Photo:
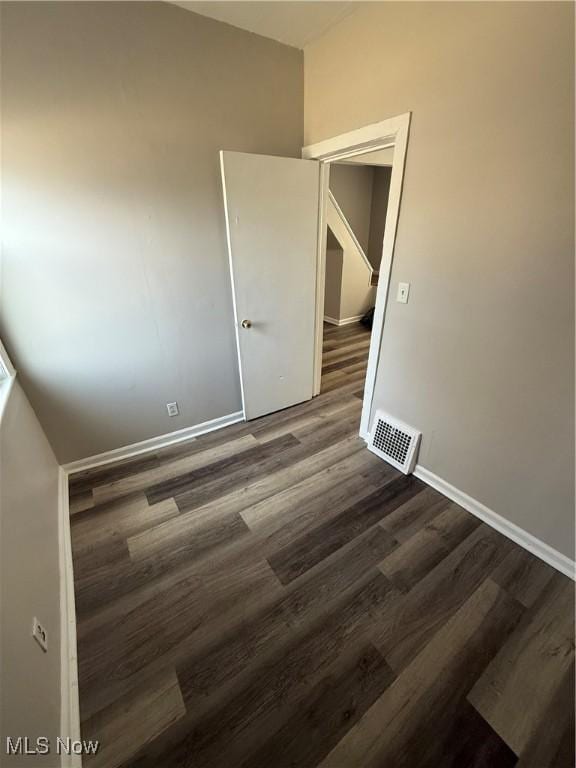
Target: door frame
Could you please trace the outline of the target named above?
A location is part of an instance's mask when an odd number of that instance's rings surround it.
[[[393,257],[400,206],[411,113],[407,113],[351,131],[302,148],[302,158],[319,160],[320,167],[319,226],[318,234],[315,327],[314,396],[320,393],[322,358],[327,220],[327,209],[330,163],[393,146],[394,151],[381,260],[365,385],[359,436],[368,441],[370,415],[384,327],[386,305],[389,292]]]

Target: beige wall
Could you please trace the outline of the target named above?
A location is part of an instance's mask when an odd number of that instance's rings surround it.
[[[391,166],[377,166],[380,160],[391,161],[392,149],[369,153],[361,157],[363,163],[373,162],[375,166],[363,165],[355,165],[345,162],[332,164],[330,170],[330,189],[333,194],[371,264],[375,269],[379,269],[382,253],[382,247],[391,171]]]
[[[381,264],[386,214],[388,203],[391,173],[391,167],[380,167],[374,169],[371,206],[368,249],[366,254],[374,269],[379,270]]]
[[[328,312],[325,306],[324,315],[340,321],[350,321],[362,317],[368,309],[374,306],[375,290],[371,285],[371,267],[358,248],[357,240],[351,236],[349,223],[337,206],[332,201],[328,199],[327,210],[327,218],[328,236],[327,249],[330,249],[332,243],[337,242],[342,251],[340,278],[339,303],[338,311]],[[328,258],[333,255],[327,253],[327,278],[332,299],[334,295],[332,288],[334,283],[336,271],[333,264],[328,263]]]
[[[413,111],[391,289],[394,296],[398,280],[411,282],[410,304],[388,303],[374,403],[423,430],[420,460],[425,467],[565,554],[573,557],[573,426],[574,299],[573,6],[567,3],[485,3],[368,3],[305,50],[305,142],[309,144],[406,111]]]
[[[328,228],[327,237],[325,278],[324,315],[335,320],[340,320],[340,308],[342,288],[343,251],[338,242],[330,230]]]
[[[342,282],[340,312],[340,320],[346,320],[362,317],[370,308],[374,307],[375,301],[376,289],[369,284],[369,272],[355,252],[344,249],[343,256]]]
[[[4,752],[5,736],[47,737],[54,741],[60,731],[60,617],[59,594],[58,499],[58,465],[50,446],[19,384],[15,382],[0,421],[0,733]],[[48,632],[49,651],[45,654],[31,637],[33,616],[42,621]],[[13,756],[6,764],[23,764]]]
[[[299,157],[302,144],[302,52],[162,2],[41,3],[2,3],[3,277],[0,318],[0,332],[22,376],[23,384],[61,462],[69,461],[229,414],[241,408],[218,157],[219,148]],[[181,416],[169,419],[164,404],[177,400]]]
[[[330,176],[329,187],[349,223],[362,249],[367,252],[369,240],[373,177],[374,173],[373,168],[335,163],[330,166]]]
[[[370,272],[356,250],[347,248],[339,243],[328,227],[325,275],[324,317],[339,321],[348,321],[362,317],[375,303],[376,289],[369,284]]]

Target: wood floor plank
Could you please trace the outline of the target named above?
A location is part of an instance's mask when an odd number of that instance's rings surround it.
[[[574,663],[574,644],[573,637],[574,615],[574,584],[557,573],[532,608],[528,610],[522,623],[475,685],[468,698],[471,703],[518,755],[524,751],[566,675]],[[522,702],[522,714],[518,716],[518,702]]]
[[[330,401],[322,408],[316,409],[312,412],[286,419],[280,423],[261,428],[255,428],[252,433],[259,442],[267,442],[289,432],[296,433],[302,430],[307,430],[311,427],[316,428],[323,426],[341,416],[359,415],[358,404],[354,398],[350,397],[343,400]]]
[[[94,504],[92,489],[90,488],[87,490],[81,491],[75,494],[70,493],[69,504],[69,511],[70,515],[73,515],[91,508]]]
[[[374,574],[373,567],[381,554],[389,551],[395,544],[385,533],[376,527],[354,542],[345,550],[329,558],[292,585],[276,602],[266,606],[237,632],[225,638],[208,653],[188,662],[185,667],[180,669],[180,678],[187,697],[191,700],[210,694],[220,685],[232,679],[276,643],[281,641],[291,627],[303,625],[322,615],[325,610],[334,611],[338,601],[346,600],[348,593],[367,577]]]
[[[357,386],[364,383],[365,377],[365,372],[361,371],[351,374],[346,373],[342,371],[338,371],[331,374],[326,374],[325,381],[330,376],[335,377],[329,382],[322,385],[322,392],[327,393],[336,390],[341,390],[344,385],[353,384]],[[335,378],[337,373],[339,375],[338,379]]]
[[[357,438],[351,438],[288,467],[268,474],[250,484],[231,491],[211,502],[181,513],[178,517],[130,539],[128,543],[132,557],[136,561],[166,552],[177,561],[181,553],[187,557],[198,550],[199,536],[213,528],[221,530],[233,524],[235,529],[238,514],[246,511],[245,522],[250,525],[265,507],[269,513],[279,507],[285,499],[282,492],[287,490],[289,498],[298,495],[303,487],[307,493],[315,490],[317,479],[320,484],[334,484],[332,478],[341,472],[347,477],[350,471],[361,473],[360,465],[374,466],[373,462],[368,462],[362,457],[349,462],[360,453],[361,445]]]
[[[123,459],[77,472],[72,473],[69,478],[69,485],[71,497],[83,493],[94,488],[99,485],[106,484],[158,466],[158,460],[156,454],[151,452]]]
[[[193,534],[170,552],[159,550],[154,557],[136,561],[130,558],[127,541],[123,542],[127,557],[112,559],[107,565],[107,579],[102,578],[102,573],[89,572],[86,576],[76,579],[76,591],[80,599],[77,609],[83,620],[106,609],[115,602],[123,603],[137,598],[151,590],[153,594],[163,585],[167,588],[172,581],[179,581],[188,570],[204,568],[206,563],[216,561],[214,547],[218,549],[217,555],[227,562],[244,556],[251,551],[248,528],[239,518],[235,525],[227,521],[215,526],[213,531],[207,528]]]
[[[348,343],[351,338],[362,340],[370,337],[371,331],[364,326],[358,323],[343,327],[336,328],[326,327],[324,331],[323,347],[334,348],[334,345],[341,346]]]
[[[248,423],[244,421],[240,421],[221,429],[217,429],[198,436],[159,448],[155,453],[158,463],[163,464],[170,463],[176,459],[182,458],[217,447],[233,439],[236,439],[251,433]],[[272,418],[276,414],[272,414],[266,418]]]
[[[199,453],[192,454],[163,465],[153,467],[94,488],[95,503],[103,502],[138,491],[143,491],[155,484],[208,465],[229,456],[235,456],[254,447],[258,443],[252,435],[245,435],[239,438]]]
[[[103,554],[97,554],[95,567],[88,571],[84,570],[78,574],[75,580],[75,587],[77,598],[77,614],[84,620],[91,615],[99,612],[113,601],[117,601],[146,589],[148,585],[167,579],[178,577],[179,571],[209,557],[216,547],[233,544],[250,533],[248,528],[238,516],[230,516],[218,524],[198,528],[171,552],[160,551],[157,556],[150,559],[144,559],[138,556],[131,558],[128,542],[123,541],[121,545],[127,556],[107,557]],[[115,549],[119,546],[114,542]]]
[[[158,449],[155,454],[159,464],[170,463],[176,459],[202,452],[208,449],[217,447],[231,440],[254,433],[256,427],[265,427],[281,422],[290,408],[286,410],[269,414],[252,421],[241,421],[222,429],[218,429],[190,439]],[[303,414],[316,409],[321,409],[325,404],[315,399],[299,405],[298,408]],[[295,414],[290,414],[293,418]]]
[[[344,390],[332,393],[330,397],[317,397],[291,408],[286,409],[245,423],[245,427],[249,429],[249,432],[258,438],[261,432],[266,430],[271,426],[277,426],[294,420],[306,415],[319,415],[336,405],[341,404],[343,405],[352,403],[352,396]]]
[[[349,437],[354,436],[357,431],[353,418],[323,425],[310,431],[299,430],[296,436],[297,444],[277,454],[272,453],[269,457],[256,463],[241,466],[223,477],[217,477],[177,495],[175,499],[179,509],[183,512],[205,504],[218,497],[262,479],[266,475],[275,473],[311,457],[318,452]]]
[[[341,343],[352,336],[367,337],[371,332],[359,322],[343,326],[337,326],[326,324],[324,327],[324,343],[331,341],[329,340],[337,339]]]
[[[167,670],[156,677],[151,684],[136,689],[127,696],[120,698],[111,706],[104,709],[82,723],[82,739],[98,739],[101,743],[95,756],[84,757],[85,764],[95,768],[116,768],[121,765],[139,749],[157,737],[166,729],[185,714],[185,709],[176,675],[174,670]]]
[[[326,351],[323,355],[323,362],[329,364],[341,360],[346,359],[352,356],[357,356],[359,352],[366,352],[369,347],[369,340],[366,341],[354,342],[350,345],[339,348],[335,350]]]
[[[541,718],[538,726],[533,732],[525,748],[520,756],[518,768],[542,768],[546,766],[553,768],[573,768],[575,748],[574,743],[575,705],[574,690],[575,668],[573,663],[558,686],[546,709]]]
[[[451,504],[428,523],[401,546],[392,551],[379,565],[380,569],[397,588],[407,592],[447,556],[450,551],[480,525],[480,521],[455,504]]]
[[[504,558],[512,548],[512,543],[482,524],[447,556],[399,602],[390,611],[375,637],[375,643],[393,669],[398,673],[420,652],[435,633],[468,599],[490,573]]]
[[[340,328],[326,326],[320,396],[296,406],[127,459],[76,473],[69,482],[77,625],[80,705],[83,736],[103,741],[97,764],[117,768],[270,768],[274,766],[355,768],[564,768],[575,765],[573,673],[573,584],[422,482],[404,476],[372,454],[358,436],[370,331],[357,324]]]
[[[362,344],[370,341],[370,332],[362,328],[355,328],[346,330],[341,329],[335,334],[326,334],[323,341],[322,348],[324,353],[349,347],[354,344]]]
[[[402,542],[407,541],[427,523],[434,518],[450,504],[449,500],[430,487],[426,487],[417,494],[388,515],[381,521],[380,525],[395,538]]]
[[[413,477],[400,477],[393,480],[382,489],[361,500],[324,525],[319,526],[312,532],[297,539],[269,558],[270,565],[282,583],[287,584],[359,534],[376,523],[405,501],[415,495],[422,488],[422,484]]]
[[[393,681],[393,673],[373,646],[369,645],[360,650],[342,672],[330,674],[311,690],[304,707],[287,720],[279,731],[242,764],[242,768],[261,768],[268,765],[277,768],[314,768],[336,745],[364,713]]]
[[[179,511],[173,499],[168,498],[156,504],[149,504],[144,493],[125,498],[118,499],[112,502],[92,507],[81,514],[77,513],[73,518],[72,523],[74,550],[78,552],[86,548],[91,548],[107,542],[117,537],[127,537],[178,515]]]
[[[85,609],[83,604],[84,590],[90,591],[90,587],[99,591],[100,584],[109,577],[110,569],[117,568],[119,563],[129,563],[129,554],[126,539],[115,537],[110,540],[105,540],[103,544],[78,550],[73,542],[72,553],[75,561],[74,566],[76,605],[75,608],[79,618]]]
[[[444,712],[436,722],[431,721],[429,731],[418,734],[418,739],[409,745],[405,754],[405,765],[416,765],[420,768],[463,768],[512,768],[518,764],[518,757],[467,701],[463,699],[458,706],[450,710],[448,719]]]
[[[334,370],[327,372],[323,372],[322,377],[322,392],[330,391],[330,387],[333,389],[338,389],[339,384],[347,382],[347,376],[345,372],[341,370]]]
[[[268,558],[286,548],[294,541],[314,534],[319,528],[346,511],[353,504],[359,503],[375,492],[384,488],[391,480],[391,475],[380,473],[376,470],[367,470],[362,472],[360,477],[356,477],[335,485],[324,493],[310,497],[286,515],[269,515],[259,520],[251,529],[257,539],[259,551]],[[397,540],[387,534],[391,541]],[[276,505],[276,513],[280,509]]]
[[[365,376],[361,376],[359,381],[357,377],[346,376],[337,387],[333,386],[329,388],[329,392],[322,382],[321,387],[321,395],[319,396],[327,400],[333,398],[341,398],[343,395],[348,394],[362,400],[362,395],[360,394],[363,390],[365,381]]]
[[[569,768],[575,765],[574,755],[575,753],[575,731],[576,729],[574,716],[572,717],[564,731],[557,750],[552,760],[552,764],[553,768]]]
[[[376,490],[372,484],[380,479],[395,479],[399,474],[365,451],[360,451],[353,454],[288,487],[258,503],[245,508],[242,512],[242,517],[252,530],[259,531],[269,523],[272,518],[277,521],[274,527],[290,522],[295,506],[299,515],[305,512],[301,505],[311,500],[321,497],[322,506],[333,509],[332,504],[341,499],[344,504],[353,504],[358,487],[366,486],[370,490]]]
[[[461,700],[479,672],[520,618],[521,607],[492,582],[486,580],[445,624],[402,673],[332,751],[321,764],[322,768],[374,768],[385,765],[410,765],[405,760],[406,753],[417,744],[421,730],[433,726],[439,712],[443,721],[450,707],[457,706],[446,721],[450,724]]]
[[[327,373],[338,370],[344,373],[348,374],[361,372],[365,374],[367,363],[367,356],[359,356],[361,357],[350,358],[327,366],[323,371]]]
[[[513,597],[527,607],[532,605],[556,573],[553,568],[517,545],[492,574],[492,579],[504,589]]]
[[[222,544],[232,541],[249,532],[248,528],[240,515],[236,512],[205,516],[195,511],[193,523],[187,519],[183,521],[181,516],[174,520],[174,525],[160,525],[127,539],[128,551],[133,562],[142,561],[149,557],[168,553],[174,567],[189,557],[196,557],[200,554],[213,549]],[[177,536],[177,530],[182,530],[184,534]]]
[[[323,622],[283,650],[281,655],[259,667],[250,682],[222,706],[193,725],[189,733],[167,757],[176,764],[193,749],[194,764],[200,768],[217,765],[235,765],[238,752],[251,751],[261,742],[262,734],[269,730],[273,732],[283,723],[286,714],[291,715],[307,689],[317,684],[337,661],[344,649],[362,642],[373,615],[384,610],[390,595],[390,587],[383,576],[379,573],[358,590],[330,621]],[[184,700],[193,707],[193,699],[186,701],[186,677],[179,671]]]
[[[328,428],[333,429],[339,425],[342,426],[346,424],[352,433],[358,433],[358,425],[361,412],[361,408],[355,398],[351,397],[344,403],[338,400],[333,403],[328,403],[328,408],[315,412],[321,422],[323,428]],[[291,431],[299,440],[304,440],[311,434],[316,434],[317,430],[315,427],[309,425],[295,426]]]
[[[240,455],[232,454],[182,473],[176,477],[161,481],[146,488],[146,495],[150,503],[156,503],[166,498],[177,497],[194,490],[203,484],[212,482],[216,477],[221,483],[224,477],[228,477],[246,468],[250,471],[270,457],[274,457],[286,450],[298,446],[300,442],[291,434],[284,434],[263,445],[256,441]]]
[[[91,711],[107,698],[105,689],[109,687],[122,690],[133,682],[146,667],[160,659],[161,664],[181,659],[192,647],[202,647],[220,637],[225,628],[237,626],[250,610],[256,610],[260,599],[272,600],[279,594],[277,581],[264,560],[256,560],[245,553],[240,557],[190,568],[164,584],[157,584],[127,611],[121,605],[118,610],[111,609],[98,620],[79,627],[78,639],[79,657],[79,680],[83,690],[84,700]],[[182,644],[186,653],[178,651]],[[111,634],[115,642],[110,643]]]
[[[342,370],[349,373],[350,372],[365,371],[367,362],[367,354],[349,356],[342,360],[323,365],[322,370],[322,374],[328,374],[332,372]]]

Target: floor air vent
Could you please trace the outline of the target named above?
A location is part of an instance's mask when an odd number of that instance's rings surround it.
[[[368,445],[370,450],[406,474],[411,473],[414,469],[421,433],[382,411],[377,411],[375,417]]]

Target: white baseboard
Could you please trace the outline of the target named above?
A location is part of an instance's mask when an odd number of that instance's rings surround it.
[[[360,321],[364,315],[360,315],[352,317],[345,318],[340,320],[324,315],[324,322],[334,325],[338,326],[342,326],[354,323]]]
[[[245,414],[241,411],[234,413],[166,434],[155,437],[65,464],[62,468],[65,473],[69,474],[89,469],[138,455],[185,441],[197,436],[220,429],[243,420]]]
[[[493,528],[557,570],[572,579],[576,581],[576,563],[555,549],[497,513],[421,465],[417,464],[413,473],[418,478],[444,495]],[[361,430],[359,436],[367,443],[370,438],[370,434]]]
[[[474,515],[493,528],[518,544],[557,570],[574,580],[576,579],[576,564],[569,558],[518,526],[487,507],[480,502],[420,465],[417,465],[414,471],[414,475]]]
[[[70,528],[68,485],[68,475],[60,466],[59,473],[59,532],[60,611],[61,660],[61,701],[60,736],[64,739],[68,737],[73,740],[80,740],[80,720],[77,657],[77,641],[74,584]],[[82,768],[82,759],[80,755],[67,755],[63,754],[61,758],[61,768]]]

